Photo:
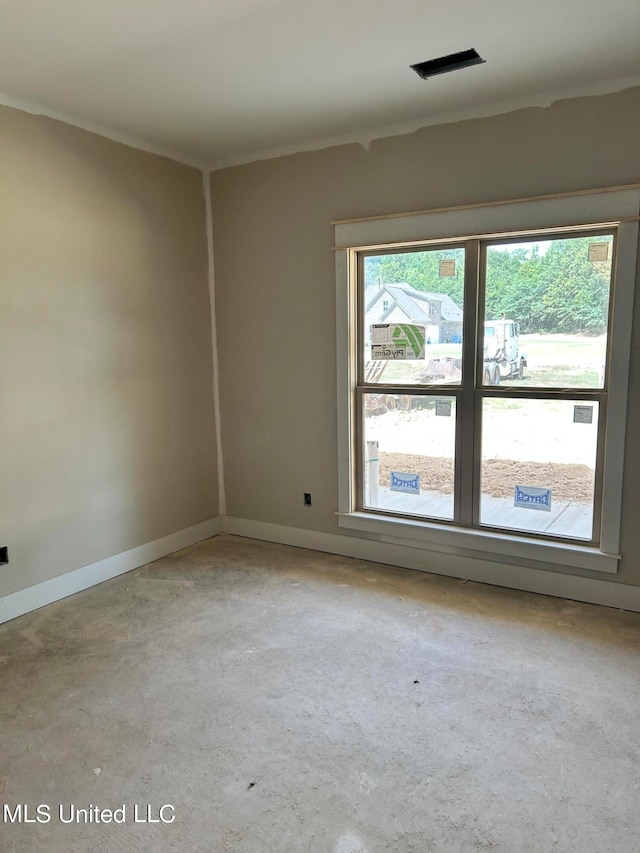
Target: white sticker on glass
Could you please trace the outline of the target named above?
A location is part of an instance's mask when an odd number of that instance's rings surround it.
[[[456,273],[456,263],[455,259],[442,259],[439,263],[439,277],[455,277]]]
[[[609,254],[609,242],[595,242],[589,244],[588,253],[588,260],[591,262],[604,262],[608,260]]]
[[[436,416],[442,416],[449,417],[451,416],[452,406],[451,400],[436,400],[435,408],[435,412]]]
[[[593,421],[593,406],[581,405],[575,405],[574,408],[573,422],[578,423],[591,424]]]
[[[371,360],[416,360],[425,358],[425,327],[412,324],[392,323],[390,324],[375,324],[371,326]]]

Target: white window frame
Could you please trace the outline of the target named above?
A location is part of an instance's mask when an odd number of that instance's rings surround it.
[[[618,572],[628,385],[640,207],[640,189],[605,190],[423,212],[334,223],[336,278],[338,423],[338,526],[375,536],[376,540],[435,551],[547,569],[577,568],[610,573]],[[588,226],[617,228],[616,266],[611,311],[607,420],[605,429],[601,529],[599,547],[529,538],[515,534],[446,525],[435,522],[357,511],[355,470],[356,255],[359,251],[449,240],[482,239]]]

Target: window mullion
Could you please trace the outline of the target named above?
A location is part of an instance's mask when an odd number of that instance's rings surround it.
[[[474,522],[474,505],[476,501],[474,493],[474,473],[477,466],[474,449],[478,443],[475,434],[475,390],[477,339],[479,254],[479,241],[473,240],[466,243],[464,295],[463,332],[463,344],[462,403],[458,417],[458,426],[456,450],[456,517],[462,526],[471,526]]]
[[[603,508],[603,484],[605,457],[606,428],[608,407],[608,393],[602,393],[597,396],[599,413],[596,466],[594,490],[594,508],[592,537],[595,542],[601,543],[603,520],[602,516]]]

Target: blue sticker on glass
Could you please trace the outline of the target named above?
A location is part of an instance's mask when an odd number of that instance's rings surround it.
[[[419,495],[420,491],[420,479],[419,474],[412,474],[392,471],[390,474],[390,490],[412,494]]]
[[[515,485],[514,506],[524,508],[551,512],[551,489]]]

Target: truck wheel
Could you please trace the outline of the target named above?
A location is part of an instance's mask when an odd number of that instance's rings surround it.
[[[520,361],[518,372],[518,378],[522,380],[524,377],[524,364]]]
[[[484,372],[483,379],[483,385],[487,386],[492,384],[491,382],[491,378],[489,370],[485,370]]]
[[[494,373],[493,384],[496,385],[496,386],[500,384],[500,377],[501,379],[500,371],[498,366],[496,366],[495,369]]]

